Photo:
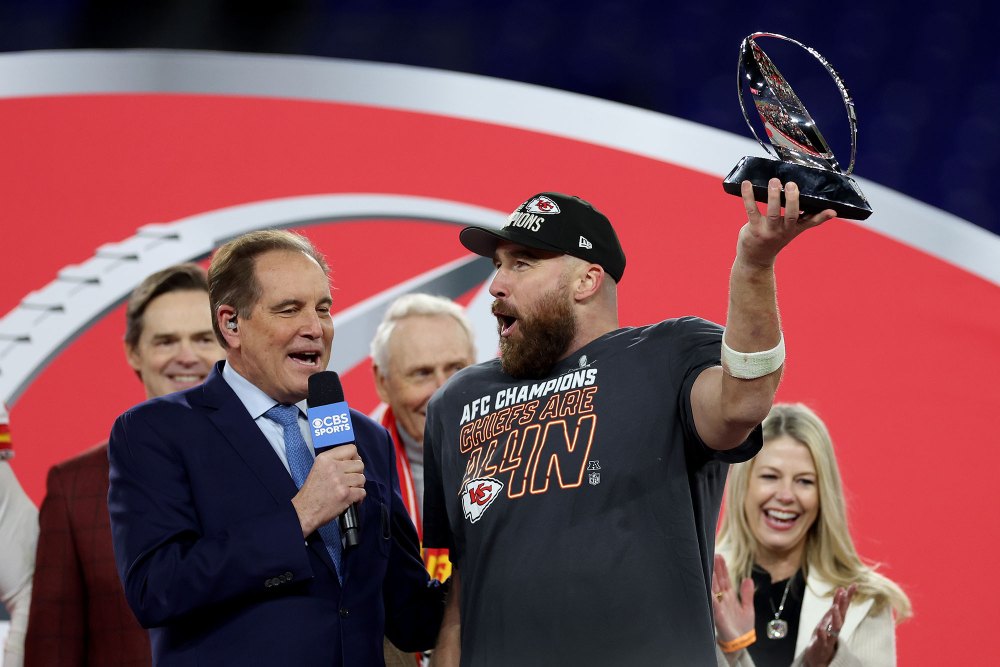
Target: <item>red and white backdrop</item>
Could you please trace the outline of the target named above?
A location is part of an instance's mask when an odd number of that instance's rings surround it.
[[[249,229],[282,225],[306,232],[327,255],[332,266],[337,330],[332,359],[353,405],[367,412],[377,406],[365,348],[386,301],[417,287],[449,294],[468,304],[479,332],[480,356],[489,356],[496,341],[481,289],[491,267],[469,255],[457,241],[458,224],[501,224],[507,212],[538,190],[564,191],[589,199],[614,220],[629,260],[620,296],[622,324],[639,324],[687,313],[724,322],[728,272],[744,215],[740,201],[723,193],[720,180],[740,156],[761,152],[752,141],[654,113],[554,90],[418,68],[315,59],[174,52],[60,52],[0,56],[2,275],[0,288],[0,398],[10,406],[15,471],[31,498],[41,503],[48,466],[105,439],[114,416],[143,398],[141,386],[123,360],[123,298],[140,278],[169,263],[204,258],[218,243]],[[981,583],[1000,535],[995,474],[1000,462],[995,420],[1000,351],[1000,237],[861,179],[876,213],[864,224],[835,220],[797,240],[778,260],[779,297],[790,357],[778,399],[813,405],[831,426],[848,492],[851,526],[861,552],[907,589],[917,616],[898,630],[900,664],[972,663],[983,649],[959,638],[992,636],[992,586]]]

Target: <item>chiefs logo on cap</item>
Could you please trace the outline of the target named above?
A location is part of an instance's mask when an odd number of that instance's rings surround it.
[[[549,215],[560,213],[560,209],[557,203],[548,197],[542,196],[538,196],[531,200],[525,205],[524,210],[528,212]]]

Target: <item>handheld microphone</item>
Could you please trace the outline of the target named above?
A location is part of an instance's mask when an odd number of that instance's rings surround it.
[[[317,454],[330,448],[356,442],[349,409],[338,374],[332,371],[322,371],[309,376],[308,384],[307,414],[313,446]],[[345,550],[358,545],[360,536],[358,515],[356,504],[351,504],[339,517],[342,545]]]

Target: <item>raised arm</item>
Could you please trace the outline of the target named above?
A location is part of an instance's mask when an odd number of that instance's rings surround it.
[[[776,300],[774,264],[778,253],[799,234],[834,217],[836,213],[829,209],[810,215],[800,214],[798,185],[790,182],[785,187],[786,205],[783,216],[780,205],[781,185],[777,178],[770,180],[765,214],[759,210],[749,181],[742,183],[742,195],[748,220],[740,231],[736,258],[730,275],[730,290],[726,329],[723,341],[722,366],[707,369],[700,374],[692,389],[692,406],[696,427],[702,440],[712,449],[725,450],[738,446],[769,412],[780,379],[784,356],[784,347]]]

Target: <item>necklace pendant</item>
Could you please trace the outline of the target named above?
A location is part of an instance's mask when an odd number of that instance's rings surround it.
[[[767,637],[770,639],[781,639],[787,636],[788,632],[788,624],[785,620],[777,619],[773,619],[767,623],[766,630]]]

